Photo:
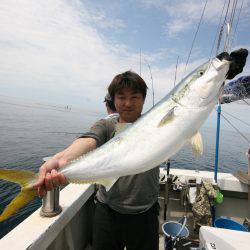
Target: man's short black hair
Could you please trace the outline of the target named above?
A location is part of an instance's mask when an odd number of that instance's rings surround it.
[[[137,73],[130,71],[126,71],[126,72],[116,75],[110,84],[108,88],[108,92],[112,100],[114,100],[114,97],[116,93],[125,88],[130,88],[133,90],[142,94],[144,98],[145,99],[147,92],[147,88],[148,88],[145,82]]]
[[[106,94],[106,95],[104,99],[104,101],[109,108],[113,111],[117,111],[116,110],[114,103],[109,94],[110,93]]]

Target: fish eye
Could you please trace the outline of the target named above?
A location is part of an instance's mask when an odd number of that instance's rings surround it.
[[[199,72],[198,70],[198,75],[201,76],[204,74],[204,70],[200,70]]]

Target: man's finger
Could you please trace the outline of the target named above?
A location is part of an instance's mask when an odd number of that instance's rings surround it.
[[[44,187],[45,186],[40,186],[42,187],[38,187],[38,193],[39,197],[42,197],[46,195],[46,191]]]
[[[54,188],[58,188],[56,187],[60,186],[58,175],[58,173],[54,168],[51,172],[52,183]]]
[[[49,191],[53,189],[53,187],[52,178],[50,173],[47,173],[45,177],[45,187],[47,191]]]
[[[59,173],[58,172],[58,177],[60,185],[66,185],[68,182],[66,178],[63,174]]]

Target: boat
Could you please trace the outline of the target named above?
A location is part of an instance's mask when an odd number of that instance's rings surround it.
[[[60,191],[60,196],[59,203],[55,202],[54,197],[50,195],[52,191],[48,192],[47,196],[43,198],[43,206],[37,210],[27,218],[20,224],[0,240],[0,249],[10,249],[14,250],[27,249],[46,249],[50,250],[63,249],[91,249],[91,245],[92,225],[95,205],[94,198],[97,187],[93,184],[80,185],[76,184],[69,184]],[[173,169],[165,167],[160,169],[160,194],[159,201],[161,209],[159,214],[160,228],[165,221],[177,221],[184,216],[188,217],[186,226],[189,231],[189,238],[184,242],[194,242],[204,246],[211,243],[211,234],[219,238],[222,245],[225,232],[230,235],[238,235],[243,234],[241,244],[250,244],[250,233],[212,227],[202,226],[200,230],[200,235],[193,231],[193,214],[191,210],[191,205],[188,200],[187,193],[188,188],[198,186],[202,180],[213,181],[215,172],[179,169]],[[245,221],[250,218],[249,184],[244,183],[235,176],[229,173],[219,173],[217,177],[217,184],[224,196],[224,201],[220,204],[216,206],[216,217],[225,217],[236,221],[242,225]],[[185,180],[185,185],[181,184],[182,188],[174,188],[173,177]],[[164,249],[165,245],[166,237],[160,229],[160,245],[159,249]],[[59,214],[55,213],[50,213],[51,209],[55,212],[60,205]],[[248,153],[249,170],[250,175],[250,158]],[[218,247],[210,249],[223,249]]]

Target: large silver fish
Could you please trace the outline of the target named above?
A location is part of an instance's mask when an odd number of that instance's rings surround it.
[[[77,183],[96,182],[103,184],[109,189],[119,177],[128,175],[137,174],[153,168],[169,158],[179,150],[185,143],[190,142],[194,151],[200,153],[202,152],[202,141],[199,130],[202,125],[213,109],[216,102],[217,102],[220,91],[229,69],[229,61],[222,59],[214,58],[199,67],[182,80],[173,90],[156,105],[129,127],[99,148],[75,160],[68,165],[60,169],[69,182]],[[36,191],[33,187],[36,177],[35,173],[27,171],[1,169],[0,172],[0,178],[5,179],[19,183],[22,187],[22,191],[11,203],[0,216],[0,221],[5,219],[16,211],[22,206],[34,198]]]

